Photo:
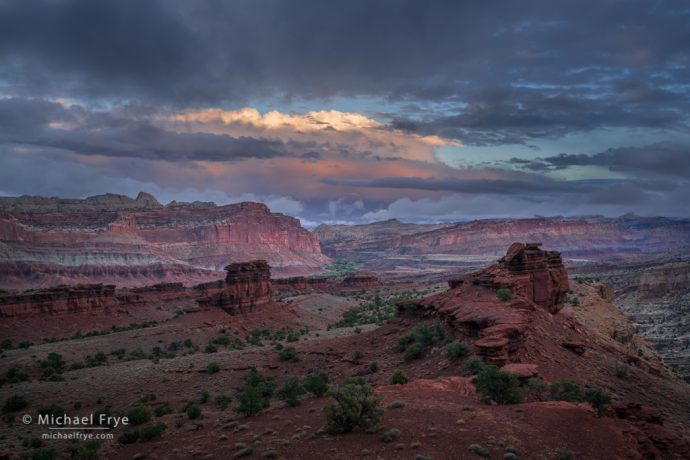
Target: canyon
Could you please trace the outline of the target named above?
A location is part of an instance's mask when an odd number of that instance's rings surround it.
[[[216,279],[228,263],[260,259],[268,260],[277,275],[304,275],[318,272],[330,260],[321,253],[319,243],[313,235],[301,226],[299,220],[279,213],[272,213],[264,204],[248,202],[221,206],[206,202],[160,204],[152,195],[141,193],[134,199],[121,195],[107,194],[80,200],[36,197],[0,198],[0,288],[20,289],[51,286],[60,284],[103,283],[121,286],[138,286],[163,282],[181,282],[188,285]]]
[[[106,406],[115,417],[142,406],[152,413],[169,406],[143,427],[164,423],[163,436],[133,443],[105,441],[100,448],[103,458],[193,458],[204,455],[222,459],[241,450],[233,445],[251,446],[248,457],[318,458],[324,451],[334,458],[405,458],[420,455],[436,459],[474,458],[473,445],[480,445],[493,458],[502,458],[506,452],[518,452],[521,458],[555,458],[562,453],[578,458],[686,458],[690,453],[690,395],[687,384],[668,369],[645,340],[637,337],[631,323],[613,306],[614,287],[603,281],[571,279],[559,253],[530,242],[511,244],[500,259],[478,271],[449,279],[444,286],[386,282],[365,271],[329,278],[294,277],[271,280],[271,265],[261,259],[227,265],[224,278],[188,287],[178,283],[132,288],[103,285],[67,286],[0,295],[1,322],[4,334],[18,330],[11,343],[31,337],[33,343],[5,348],[2,369],[20,369],[30,380],[0,385],[1,399],[20,393],[30,402],[25,412],[32,414],[47,404],[70,408],[70,415],[83,415]],[[213,402],[217,396],[230,394],[233,408],[252,368],[284,385],[293,376],[305,376],[317,369],[327,374],[333,386],[355,375],[370,384],[384,411],[378,431],[332,435],[322,431],[324,407],[332,401],[330,396],[301,395],[296,406],[273,399],[254,416],[243,416]],[[476,388],[470,364],[478,360],[515,374],[525,392],[524,400],[515,404],[486,404]],[[527,390],[530,377],[549,385],[566,380],[585,389],[599,389],[612,397],[601,414],[582,401],[547,400]],[[40,340],[54,323],[66,331],[67,325],[99,324],[118,316],[123,323],[95,334],[75,334]],[[398,312],[384,320],[343,325],[337,320],[349,312],[376,309],[389,304]],[[2,425],[5,440],[37,436],[41,426],[16,424]],[[43,362],[57,352],[67,361],[58,381],[43,377]],[[400,345],[425,330],[430,336],[421,354],[409,360]],[[445,352],[447,343],[464,342],[467,354],[456,359]],[[184,412],[191,402],[201,408],[203,415],[193,420]],[[398,443],[381,442],[382,436],[393,430],[400,433]],[[406,375],[407,384],[391,384],[390,376],[399,371]],[[291,346],[295,359],[285,360],[279,351]],[[93,364],[97,352],[106,359]],[[127,429],[113,428],[117,438]],[[567,436],[555,427],[566,424]]]

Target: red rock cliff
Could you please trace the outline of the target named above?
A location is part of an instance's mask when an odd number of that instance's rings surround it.
[[[541,250],[538,243],[513,243],[506,255],[495,264],[483,270],[449,281],[450,290],[422,300],[417,304],[423,309],[436,312],[472,337],[473,343],[488,362],[505,364],[525,341],[525,333],[531,321],[532,312],[539,309],[545,314],[555,314],[563,308],[563,301],[569,288],[567,274],[559,253]],[[510,290],[510,298],[498,298],[499,289]]]
[[[203,306],[214,306],[222,308],[232,314],[247,312],[257,306],[268,303],[272,300],[273,289],[271,284],[269,264],[263,260],[256,260],[252,262],[234,263],[225,268],[227,275],[224,283],[210,283],[196,288],[207,289],[213,293],[198,300],[199,304]]]

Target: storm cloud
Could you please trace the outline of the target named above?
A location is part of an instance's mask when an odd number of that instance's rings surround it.
[[[690,8],[684,0],[521,1],[465,2],[450,0],[354,0],[350,1],[214,0],[0,0],[0,160],[3,194],[35,193],[78,196],[143,188],[173,199],[202,196],[225,198],[256,197],[291,210],[312,221],[397,217],[444,220],[462,214],[448,209],[465,204],[466,215],[554,214],[635,212],[686,215],[681,205],[690,193]],[[43,175],[31,167],[38,163],[51,166]]]

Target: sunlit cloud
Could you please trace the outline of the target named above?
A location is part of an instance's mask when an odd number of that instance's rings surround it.
[[[391,128],[376,120],[359,113],[331,110],[315,111],[302,114],[294,114],[272,111],[261,114],[256,108],[246,107],[238,110],[227,111],[217,108],[183,110],[175,113],[169,119],[170,126],[178,132],[260,137],[273,140],[279,140],[286,143],[295,142],[319,145],[318,154],[330,156],[351,155],[390,159],[405,159],[432,162],[436,161],[434,154],[436,149],[443,146],[461,146],[460,142],[453,139],[445,139],[435,135],[420,135]]]

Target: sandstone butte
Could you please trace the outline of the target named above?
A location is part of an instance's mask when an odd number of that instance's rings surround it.
[[[25,288],[48,287],[60,284],[99,283],[129,286],[169,282],[182,282],[186,285],[217,279],[223,267],[230,263],[264,258],[270,263],[275,274],[285,276],[303,275],[317,272],[330,260],[321,253],[319,242],[315,236],[301,226],[298,219],[278,213],[272,213],[264,204],[249,202],[219,206],[212,203],[173,203],[163,206],[148,194],[140,193],[136,199],[110,194],[79,200],[34,197],[0,198],[0,288]]]

